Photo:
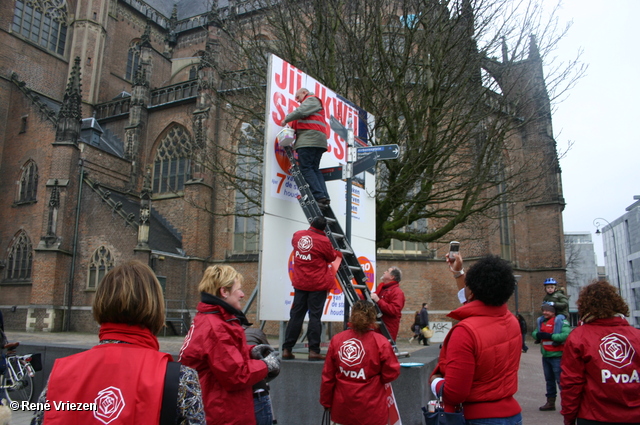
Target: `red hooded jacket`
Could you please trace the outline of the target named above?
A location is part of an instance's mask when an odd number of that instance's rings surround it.
[[[333,247],[331,242],[323,231],[311,227],[307,230],[302,230],[295,232],[292,239],[293,253],[293,271],[292,284],[295,289],[307,291],[327,291],[332,289],[335,284],[335,277],[333,272],[329,265],[338,257],[338,252]]]
[[[573,425],[578,418],[609,423],[640,423],[640,330],[632,328],[625,319],[620,317],[597,319],[576,328],[571,333],[566,341],[561,364],[562,371],[560,379],[562,391],[561,395],[562,413],[565,425]]]
[[[263,361],[250,359],[250,347],[246,342],[244,331],[238,319],[220,306],[200,302],[197,307],[197,312],[181,349],[179,361],[183,364],[197,370],[200,381],[207,424],[234,425],[255,425],[252,386],[267,376],[267,366]]]
[[[521,354],[522,338],[518,321],[508,310],[506,304],[499,306],[489,306],[477,300],[468,303],[451,312],[448,317],[461,321],[451,329],[443,343],[438,363],[433,373],[441,375],[446,379],[438,384],[438,392],[444,384],[443,398],[446,411],[453,411],[462,402],[465,419],[478,419],[514,416],[522,411],[514,396],[518,387],[518,372]]]
[[[354,425],[383,425],[388,423],[389,410],[384,385],[394,380],[400,375],[400,367],[391,345],[382,335],[371,331],[361,335],[349,329],[334,336],[331,340],[323,370],[320,392],[320,403],[326,408],[331,408],[331,418],[335,423]]]

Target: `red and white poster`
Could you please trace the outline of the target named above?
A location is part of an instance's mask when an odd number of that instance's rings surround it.
[[[298,106],[294,95],[299,88],[306,88],[321,99],[328,122],[345,127],[351,126],[358,143],[367,144],[370,140],[374,117],[351,102],[318,82],[313,78],[272,54],[267,89],[266,121],[265,126],[263,202],[264,213],[262,223],[260,259],[260,283],[259,320],[287,321],[293,297],[290,274],[293,263],[291,240],[294,232],[308,228],[308,223],[297,200],[299,193],[294,180],[289,171],[290,163],[284,151],[276,142],[276,137],[282,128],[279,124],[286,115]],[[370,173],[363,173],[354,180],[351,196],[346,195],[346,180],[333,180],[326,183],[331,200],[332,209],[344,230],[348,198],[352,214],[352,233],[351,244],[372,285],[375,281],[375,176]],[[328,138],[328,149],[321,160],[321,168],[338,167],[347,162],[347,142],[332,128]],[[343,321],[344,301],[342,292],[337,282],[327,298],[322,321]]]
[[[385,390],[387,398],[387,404],[389,408],[389,425],[402,425],[402,423],[396,401],[395,397],[391,383],[387,383],[385,386]]]

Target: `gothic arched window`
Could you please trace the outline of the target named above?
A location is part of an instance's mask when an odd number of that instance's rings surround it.
[[[134,77],[140,63],[140,54],[139,41],[133,41],[130,46],[128,53],[128,57],[127,62],[125,79],[132,81]]]
[[[190,179],[190,159],[192,144],[189,136],[184,127],[176,125],[165,136],[157,150],[154,166],[153,189],[154,194],[180,191],[184,189],[184,183]]]
[[[38,171],[36,163],[31,160],[25,164],[22,169],[22,173],[19,184],[18,202],[28,202],[36,200],[38,179]]]
[[[101,246],[93,252],[89,265],[87,289],[96,289],[106,273],[114,267],[114,260],[109,249],[104,246]]]
[[[65,0],[16,0],[15,5],[12,27],[12,31],[50,51],[62,55],[64,54],[67,30],[66,19],[67,21],[67,10]]]
[[[31,280],[32,266],[33,257],[31,240],[26,233],[27,232],[21,231],[14,240],[9,249],[7,261],[7,265],[6,280],[21,281],[27,281]]]

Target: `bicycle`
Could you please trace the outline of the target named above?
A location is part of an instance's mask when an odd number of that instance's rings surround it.
[[[41,362],[41,353],[20,355],[11,350],[15,349],[20,343],[12,343],[4,347],[9,350],[5,356],[6,364],[5,370],[0,376],[0,399],[3,391],[9,402],[23,402],[21,401],[31,402],[34,390],[33,383],[33,379],[35,372],[42,369]]]

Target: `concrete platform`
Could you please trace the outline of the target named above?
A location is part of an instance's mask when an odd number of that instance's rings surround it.
[[[322,362],[309,362],[305,355],[296,354],[296,360],[283,361],[281,375],[271,383],[273,405],[278,424],[287,425],[314,424],[320,421],[323,409],[318,402]],[[402,368],[400,377],[393,384],[395,395],[404,425],[423,425],[423,421],[420,408],[432,397],[428,384],[428,378],[436,363],[439,352],[439,343],[426,347],[399,341],[398,350],[409,352],[411,356],[399,359],[401,363],[409,362],[424,363],[421,367]],[[36,374],[35,388],[36,394],[40,393],[55,359],[91,348],[99,341],[96,334],[63,333],[23,333],[9,332],[10,341],[21,341],[20,353],[35,352],[42,352],[44,370]],[[540,412],[537,407],[545,403],[545,386],[540,352],[535,349],[539,347],[532,344],[530,351],[522,356],[519,374],[519,390],[516,396],[522,407],[524,423],[540,425],[562,425],[562,417],[559,413],[559,403],[557,412]],[[184,337],[159,337],[161,350],[177,356]],[[12,425],[29,425],[32,416],[31,412],[13,411]],[[272,345],[277,346],[277,339],[273,339]]]

